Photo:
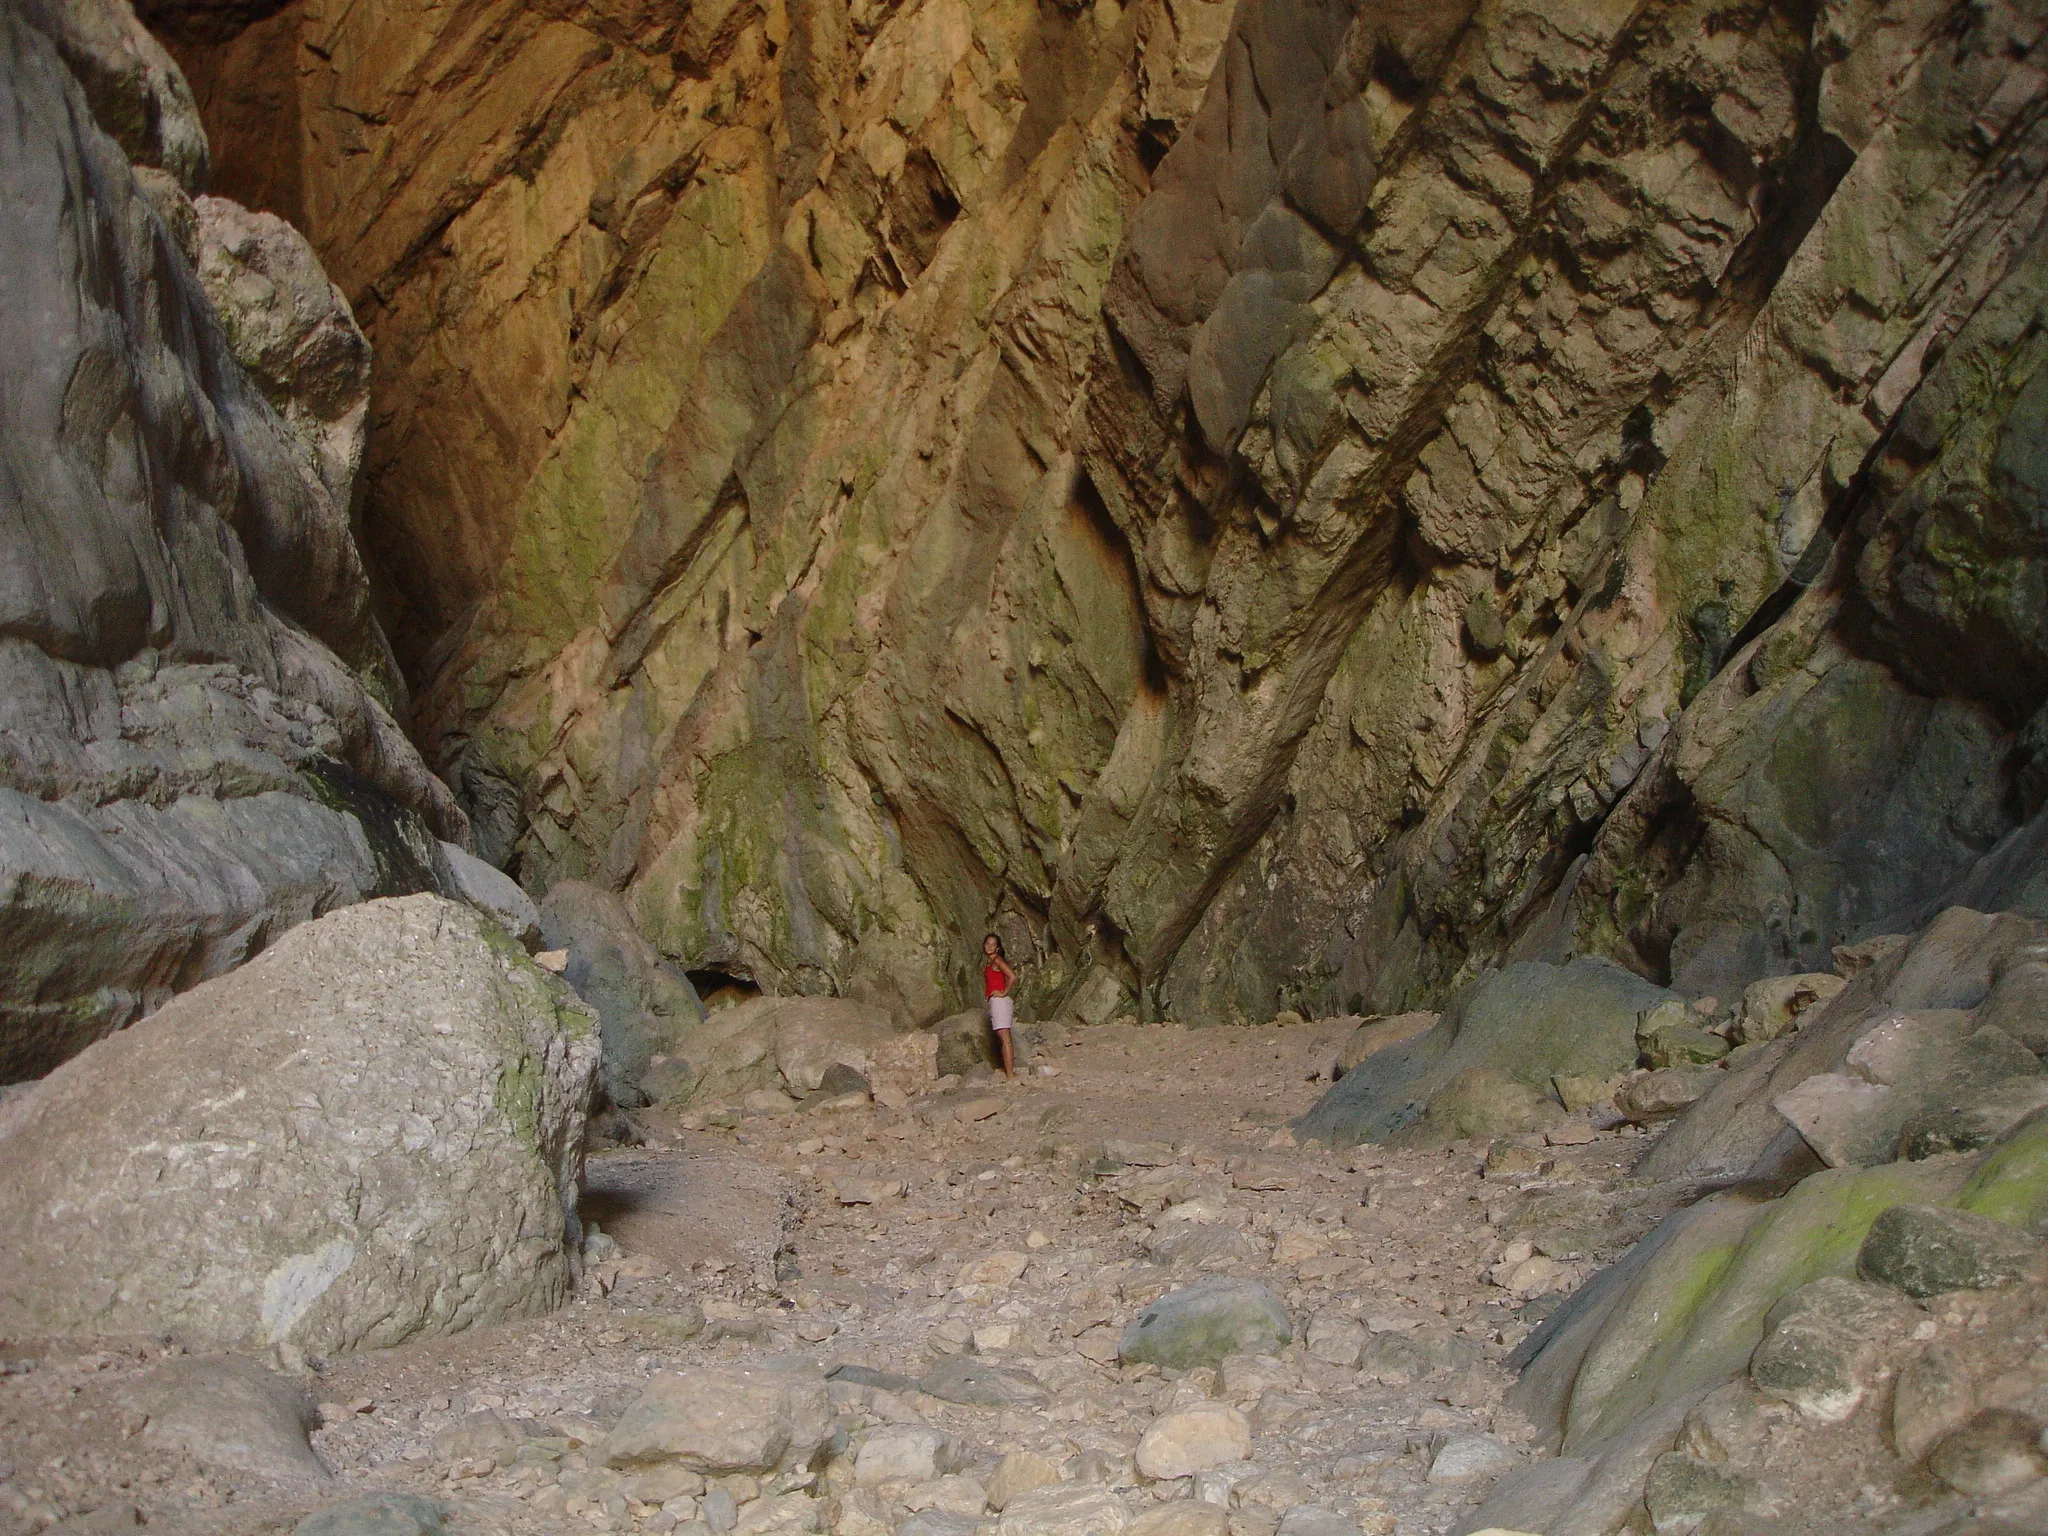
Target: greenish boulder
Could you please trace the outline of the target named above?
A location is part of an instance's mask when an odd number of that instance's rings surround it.
[[[1480,976],[1453,998],[1435,1027],[1417,1037],[1376,1052],[1339,1080],[1297,1125],[1300,1135],[1341,1145],[1383,1140],[1429,1116],[1436,1098],[1465,1074],[1481,1071],[1498,1074],[1547,1098],[1556,1076],[1610,1077],[1634,1067],[1638,1053],[1636,1023],[1645,1012],[1675,995],[1605,960],[1581,957],[1564,966],[1523,961]],[[1409,1139],[1454,1139],[1468,1114],[1455,1102]],[[1470,1100],[1491,1089],[1491,1080],[1464,1077],[1456,1096]]]
[[[1214,1368],[1229,1354],[1273,1354],[1293,1340],[1293,1324],[1283,1305],[1265,1286],[1244,1279],[1216,1279],[1167,1293],[1140,1311],[1124,1331],[1119,1342],[1119,1356],[1125,1363],[1153,1363],[1169,1369]]]
[[[706,1014],[689,979],[668,964],[639,929],[625,903],[616,894],[579,881],[557,881],[538,910],[543,948],[567,951],[566,980],[599,1015],[602,1044],[602,1086],[613,1103],[630,1108],[687,1091],[683,1074],[672,1059],[689,1045]]]
[[[1857,1274],[1920,1298],[1957,1290],[1990,1288],[2026,1277],[2039,1260],[2044,1244],[1999,1220],[1969,1212],[1916,1204],[1901,1204],[1882,1213],[1872,1225],[1857,1255]]]
[[[1488,1136],[1532,1133],[1546,1128],[1561,1118],[1561,1106],[1554,1097],[1490,1067],[1474,1067],[1458,1073],[1432,1097],[1421,1118],[1397,1131],[1389,1140],[1402,1145],[1439,1146],[1456,1140]]]
[[[293,1536],[443,1536],[445,1509],[438,1501],[416,1495],[397,1493],[372,1493],[330,1505],[303,1518],[294,1529]]]
[[[1653,1032],[1639,1035],[1642,1058],[1646,1065],[1655,1068],[1712,1064],[1727,1055],[1731,1047],[1725,1038],[1689,1025],[1668,1025]]]

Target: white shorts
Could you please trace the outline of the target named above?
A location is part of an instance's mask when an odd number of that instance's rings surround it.
[[[1008,996],[991,996],[987,1000],[992,1029],[1005,1032],[1011,1028],[1014,1016],[1014,999]]]

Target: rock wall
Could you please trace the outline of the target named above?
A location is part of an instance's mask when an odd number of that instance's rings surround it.
[[[472,4],[425,12],[155,2],[219,144],[226,188],[302,223],[377,344],[364,532],[425,745],[477,822],[479,848],[537,892],[568,876],[620,891],[665,956],[779,991],[850,993],[927,1020],[971,991],[979,933],[1002,931],[1035,1009],[1213,1018],[1405,1005],[1498,960],[1599,952],[1694,992],[1818,963],[1830,944],[1934,900],[2038,807],[2043,668],[2038,284],[2043,142],[2038,5],[1478,4],[1290,0],[989,3]]]
[[[352,479],[363,427],[366,342],[303,240],[278,220],[202,195],[207,146],[178,69],[122,3],[38,0],[0,13],[0,174],[9,207],[0,235],[8,298],[0,313],[0,659],[0,1011],[0,1083],[37,1075],[177,992],[239,964],[291,924],[369,895],[434,888],[446,878],[435,837],[464,838],[464,816],[387,712],[404,701],[351,532]]]

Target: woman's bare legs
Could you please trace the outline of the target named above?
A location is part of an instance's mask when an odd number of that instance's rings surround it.
[[[1011,1029],[994,1030],[999,1043],[1004,1073],[1010,1080],[1015,1080],[1016,1076],[1011,1039]]]

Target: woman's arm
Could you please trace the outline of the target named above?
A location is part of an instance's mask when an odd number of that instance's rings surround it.
[[[1017,980],[1017,974],[1013,967],[1003,958],[999,956],[995,958],[995,963],[1000,970],[1005,980],[1006,989]]]

